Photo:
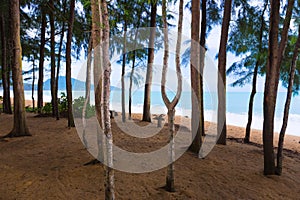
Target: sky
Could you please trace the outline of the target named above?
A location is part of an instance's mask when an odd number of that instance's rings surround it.
[[[221,27],[220,25],[214,27],[207,37],[207,49],[204,73],[204,90],[207,91],[216,90],[217,78],[217,66],[218,62],[215,57],[218,52],[220,39]],[[161,75],[163,52],[161,49],[160,51],[156,52],[154,64],[153,83],[153,90],[159,90],[160,88]],[[72,59],[72,77],[81,80],[85,80],[86,61],[84,56],[84,52],[82,50],[82,55],[80,60]],[[111,84],[114,86],[121,87],[121,65],[116,63],[116,60],[122,55],[114,55],[111,61],[112,65]],[[175,57],[171,55],[169,61],[169,68],[167,80],[167,87],[171,90],[175,91],[177,86],[177,82],[175,70]],[[190,39],[190,33],[191,15],[189,10],[185,9],[184,11],[183,34],[183,42]],[[243,87],[231,87],[230,84],[236,80],[236,77],[231,76],[227,76],[227,92],[250,92],[252,88],[251,84],[248,84]],[[190,71],[189,67],[182,67],[183,80],[183,90],[190,90]],[[176,42],[171,42],[176,40],[177,36],[176,31],[178,26],[171,28],[170,43],[171,48],[175,49]],[[241,58],[235,56],[231,53],[227,53],[227,68],[229,68],[231,64],[241,59]],[[263,92],[264,88],[265,77],[258,77],[257,92]],[[169,5],[168,10],[174,15],[177,15],[178,3],[175,5]],[[65,63],[62,63],[62,68],[59,76],[65,76]],[[30,64],[25,62],[24,63],[24,70],[30,69]],[[279,92],[284,92],[287,90],[279,84]],[[45,81],[50,77],[50,72],[45,72]],[[175,18],[175,19],[169,22],[175,25],[177,24],[177,16]],[[184,44],[182,47],[182,53],[188,47]],[[47,68],[50,64],[49,61],[45,61],[45,65]],[[126,71],[129,72],[131,65],[128,65]],[[161,6],[158,9],[158,14],[161,14]],[[146,73],[143,71],[141,75],[145,77]],[[129,83],[126,79],[126,87],[128,87]],[[139,88],[137,87],[134,89],[142,89],[143,85]],[[170,50],[170,54],[175,51]]]

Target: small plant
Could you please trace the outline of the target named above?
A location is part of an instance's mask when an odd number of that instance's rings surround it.
[[[79,118],[83,117],[82,116],[82,112],[85,101],[85,98],[81,96],[79,98],[75,99],[74,98],[73,107],[74,117]],[[86,118],[91,118],[91,117],[95,116],[95,106],[91,106],[90,104],[87,104],[86,111]]]
[[[61,92],[61,97],[59,99],[59,103],[58,108],[59,106],[59,112],[62,113],[67,113],[68,109],[67,101],[67,97],[65,93],[63,92]]]
[[[42,112],[46,114],[51,114],[52,112],[52,107],[51,103],[46,103],[44,107],[42,108]]]
[[[34,110],[32,107],[28,106],[25,107],[26,112],[35,113],[38,111],[38,108],[34,108]]]

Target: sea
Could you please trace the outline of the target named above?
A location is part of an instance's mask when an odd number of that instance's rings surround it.
[[[246,92],[227,92],[226,109],[227,124],[242,127],[246,127],[248,116],[248,112],[250,93]],[[291,104],[288,124],[286,134],[300,136],[300,96],[293,96]],[[204,92],[204,117],[206,121],[217,122],[217,93]],[[252,128],[255,129],[262,130],[263,124],[263,93],[260,92],[256,94],[254,102]],[[181,93],[181,98],[176,108],[176,115],[179,115],[187,117],[191,117],[191,92],[185,91]],[[275,132],[279,132],[282,126],[283,114],[286,97],[286,93],[281,91],[278,95],[275,115],[274,126]],[[151,114],[166,114],[167,110],[162,98],[160,91],[152,91],[151,96]],[[132,113],[142,113],[143,109],[144,91],[138,90],[132,93]],[[121,110],[121,90],[118,89],[111,92],[110,103],[110,109],[120,112]],[[44,102],[51,102],[51,94],[49,90],[45,90],[44,93]],[[79,97],[85,95],[85,91],[73,91],[73,100]],[[25,91],[25,99],[31,100],[32,95],[31,91]],[[126,91],[126,112],[128,112],[128,91]],[[171,99],[176,95],[171,92],[167,92],[168,97]],[[90,102],[94,104],[94,95],[92,91]],[[35,99],[37,100],[37,91],[34,92]],[[3,92],[0,89],[1,97]],[[66,91],[59,91],[59,93]]]

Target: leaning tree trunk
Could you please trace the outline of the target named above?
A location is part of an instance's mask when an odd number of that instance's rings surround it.
[[[123,123],[126,122],[126,118],[125,103],[125,75],[126,59],[126,54],[127,56],[126,49],[126,38],[127,30],[127,26],[126,19],[124,23],[124,27],[123,44],[123,50],[122,67],[122,72],[121,76],[122,90],[122,121]]]
[[[71,73],[71,49],[72,37],[74,20],[75,0],[71,0],[70,5],[70,13],[68,25],[67,41],[66,46],[66,81],[67,91],[68,111],[68,127],[75,127],[72,109],[72,92]]]
[[[143,121],[151,122],[151,114],[150,110],[151,102],[151,96],[152,76],[153,71],[154,53],[154,48],[155,38],[156,30],[155,32],[156,24],[157,2],[158,1],[151,1],[150,26],[151,30],[150,31],[149,45],[148,50],[148,63],[146,77],[145,84],[143,112]]]
[[[46,26],[47,22],[46,21],[46,16],[43,10],[42,11],[42,18],[41,33],[41,37],[40,52],[39,67],[39,71],[38,88],[38,105],[37,103],[38,108],[38,112],[41,113],[41,110],[43,106],[43,89],[44,71],[44,62],[45,50],[45,46],[46,40],[45,42]]]
[[[200,17],[200,0],[192,0],[192,14],[191,37],[192,41],[191,44],[190,67],[191,84],[192,90],[192,96],[191,94],[192,102],[192,120],[191,125],[192,129],[193,139],[191,146],[189,148],[190,151],[197,154],[199,153],[202,143],[202,133],[199,127],[203,127],[205,125],[198,123],[200,122],[199,118],[200,106],[199,108],[200,90],[200,85],[199,81],[200,81],[199,77],[201,76],[200,71],[200,60],[199,35],[200,31],[199,27],[200,27],[199,21]]]
[[[106,137],[105,144],[106,149],[104,149],[104,155],[106,163],[104,168],[105,172],[105,199],[110,200],[115,199],[115,186],[114,181],[113,158],[113,137],[111,129],[111,125],[109,108],[110,100],[110,84],[111,66],[109,58],[109,33],[110,29],[109,24],[109,18],[108,13],[107,4],[106,0],[102,0],[102,5],[103,15],[102,13],[103,21],[103,47],[102,51],[103,55],[102,57],[103,61],[103,114],[102,123],[104,126],[104,133]]]
[[[167,169],[166,186],[166,190],[170,192],[174,192],[175,190],[174,166],[175,158],[175,140],[174,142],[175,132],[174,124],[175,118],[175,108],[181,96],[182,90],[182,76],[180,66],[180,54],[181,48],[182,32],[183,10],[183,0],[180,0],[179,7],[178,33],[176,48],[176,68],[178,83],[176,96],[174,98],[171,102],[167,96],[165,87],[168,64],[169,53],[168,28],[167,19],[167,15],[166,0],[163,0],[162,7],[163,18],[164,32],[164,52],[163,65],[161,85],[162,98],[168,110],[168,126],[170,134],[169,145],[169,164]]]
[[[291,18],[294,4],[294,0],[289,0],[286,14],[282,31],[281,36],[280,44],[278,46],[279,24],[280,16],[279,12],[280,6],[280,1],[271,0],[271,5],[270,26],[269,37],[269,48],[268,61],[266,73],[266,79],[264,95],[264,112],[263,135],[264,159],[264,175],[271,175],[275,174],[275,170],[274,151],[273,147],[274,131],[274,119],[276,103],[277,95],[280,73],[280,68],[285,51],[288,38],[288,32],[290,25]]]
[[[6,136],[9,137],[30,136],[29,130],[26,122],[25,107],[24,90],[22,72],[22,53],[20,37],[20,9],[19,0],[10,0],[10,10],[11,26],[12,38],[14,38],[13,43],[13,64],[12,71],[13,79],[14,101],[14,125],[12,131]]]
[[[257,80],[259,65],[259,58],[257,58],[253,74],[252,89],[249,101],[248,120],[246,127],[246,131],[244,141],[245,143],[249,143],[250,142],[250,138],[251,126],[252,122],[253,110],[254,98],[256,94]],[[265,19],[264,21],[264,16],[268,3],[268,1],[266,1],[264,7],[261,17],[261,23],[259,40],[258,49],[258,53],[261,53],[262,51],[263,35],[264,27]]]
[[[53,0],[50,0],[49,5],[50,3],[50,11],[49,15],[50,19],[50,37],[51,43],[50,41],[51,57],[51,93],[52,101],[51,99],[52,109],[52,115],[53,117],[58,116],[58,108],[56,92],[55,71],[56,66],[55,65],[56,60],[55,57],[55,30],[54,8],[54,4]]]
[[[227,145],[226,144],[226,137],[227,133],[226,128],[226,56],[227,56],[226,52],[228,36],[228,33],[231,15],[232,1],[233,0],[226,0],[225,2],[223,20],[222,25],[221,36],[219,53],[218,62],[219,77],[218,80],[218,121],[217,126],[218,139],[217,144]]]
[[[298,38],[294,49],[292,61],[290,71],[289,78],[289,82],[287,91],[287,95],[286,100],[284,112],[283,122],[280,133],[279,138],[278,144],[277,159],[276,175],[281,175],[282,173],[283,147],[284,139],[287,126],[288,122],[290,105],[293,91],[293,88],[295,73],[297,65],[298,55],[299,57],[300,39],[300,27],[299,25],[298,32]]]
[[[7,114],[12,114],[12,111],[10,97],[10,75],[9,77],[10,71],[7,64],[7,42],[6,33],[7,33],[5,20],[3,11],[0,11],[1,12],[0,17],[0,32],[1,36],[2,56],[1,58],[2,62],[2,74],[3,94],[3,112]]]

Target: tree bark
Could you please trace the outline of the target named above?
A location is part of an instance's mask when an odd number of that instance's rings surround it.
[[[200,101],[199,103],[200,95],[200,75],[201,77],[200,70],[200,53],[199,40],[200,26],[199,22],[200,18],[200,0],[192,0],[192,11],[191,34],[191,38],[192,40],[191,44],[190,67],[191,84],[192,90],[192,96],[191,94],[192,102],[192,127],[193,141],[189,149],[191,151],[196,154],[198,154],[200,150],[202,143],[202,133],[200,127],[204,125],[200,123],[200,115],[199,117],[200,109]]]
[[[293,90],[294,79],[297,65],[298,55],[299,57],[300,39],[300,27],[299,25],[298,32],[298,36],[296,44],[294,49],[292,61],[290,69],[289,80],[288,88],[287,90],[287,94],[284,111],[283,123],[280,132],[278,144],[277,159],[276,175],[281,175],[282,173],[283,148],[284,139],[287,126],[289,117],[289,112],[290,106]]]
[[[46,16],[42,7],[42,17],[41,34],[41,39],[40,50],[39,67],[39,71],[38,88],[38,105],[37,103],[38,108],[38,112],[41,113],[41,110],[43,106],[43,90],[44,72],[44,63],[45,45],[46,23]]]
[[[266,78],[264,98],[264,112],[263,135],[264,159],[264,175],[271,175],[275,174],[275,170],[274,151],[273,147],[274,131],[274,119],[276,103],[280,72],[280,68],[285,51],[288,37],[288,32],[290,25],[291,18],[294,5],[294,0],[289,0],[288,3],[287,11],[285,16],[283,28],[281,34],[281,38],[280,43],[278,46],[279,24],[280,16],[279,12],[280,6],[280,1],[271,0],[271,5],[270,26],[269,39],[269,46],[268,61],[266,73]]]
[[[101,5],[100,0],[92,0],[91,2],[92,18],[92,43],[94,51],[94,86],[95,99],[96,113],[97,117],[100,127],[103,127],[102,122],[102,110],[103,112],[102,105],[102,64],[100,58],[102,58],[101,50],[100,46],[102,45],[101,39],[102,41],[102,28],[101,30],[102,22],[102,17]]]
[[[106,0],[102,0],[102,4],[103,14],[102,13],[103,21],[103,77],[103,114],[102,123],[104,126],[104,133],[106,137],[105,143],[106,151],[104,155],[107,162],[104,168],[105,170],[105,199],[110,200],[115,199],[115,186],[114,181],[113,158],[113,137],[111,129],[111,125],[109,108],[110,100],[110,84],[111,66],[109,58],[109,33],[110,29],[109,24],[109,18],[108,13],[107,4]]]
[[[168,66],[169,50],[168,32],[167,15],[166,0],[163,0],[162,5],[163,20],[164,30],[164,49],[163,65],[161,85],[162,98],[168,110],[168,126],[170,135],[169,144],[169,164],[167,169],[166,186],[166,190],[170,192],[174,192],[175,190],[174,164],[175,160],[175,140],[174,142],[175,132],[174,124],[175,118],[175,108],[178,103],[181,96],[182,90],[182,76],[180,66],[180,54],[181,48],[182,32],[183,10],[183,0],[180,0],[179,7],[178,33],[177,39],[175,60],[176,64],[176,70],[178,82],[177,91],[176,95],[172,101],[169,100],[166,93],[166,87],[165,89],[167,70]]]
[[[58,112],[57,98],[56,93],[57,95],[56,88],[55,67],[56,69],[55,62],[56,62],[55,57],[55,30],[54,8],[54,4],[53,0],[50,0],[49,2],[50,10],[49,14],[50,22],[50,37],[51,61],[51,94],[52,100],[51,98],[52,110],[52,115],[53,117],[58,116],[57,112]]]
[[[126,59],[126,54],[127,56],[126,49],[126,40],[127,28],[127,24],[126,19],[124,23],[124,27],[123,44],[123,50],[122,67],[121,81],[122,85],[122,121],[123,123],[126,122],[126,118],[125,103],[125,75]]]
[[[146,76],[145,85],[145,89],[143,111],[143,118],[142,120],[147,122],[151,122],[151,113],[150,109],[151,103],[151,96],[152,76],[153,71],[154,53],[154,48],[155,38],[156,30],[155,32],[156,24],[157,2],[158,1],[151,1],[150,25],[151,29],[150,34],[148,52],[148,63]]]
[[[204,101],[203,82],[203,76],[205,64],[206,46],[205,48],[206,38],[207,20],[206,21],[207,13],[207,8],[206,6],[207,2],[206,0],[202,0],[201,3],[202,10],[201,13],[201,24],[200,43],[200,67],[199,86],[200,90],[199,97],[199,108],[200,114],[199,119],[199,131],[202,136],[205,136],[204,121]]]
[[[57,62],[57,67],[55,83],[55,88],[56,104],[57,110],[56,115],[56,119],[59,120],[60,116],[58,115],[60,115],[58,106],[59,104],[58,92],[59,86],[59,77],[61,61],[61,57],[63,44],[65,29],[65,23],[63,20],[62,25],[61,34],[59,46]],[[66,11],[66,8],[67,4],[65,0],[63,3],[63,12],[65,15]]]
[[[249,143],[250,141],[251,126],[252,122],[253,110],[254,98],[256,94],[257,80],[259,65],[259,59],[257,58],[253,74],[252,89],[249,101],[248,120],[246,127],[246,131],[244,141],[245,143]],[[264,24],[265,20],[264,21],[264,16],[268,3],[268,1],[266,1],[264,7],[261,17],[261,23],[258,48],[258,53],[261,53],[262,49],[263,37]]]
[[[227,133],[226,128],[226,55],[227,57],[226,50],[227,46],[228,34],[229,27],[231,16],[232,0],[226,0],[225,2],[222,26],[221,35],[219,54],[218,61],[218,68],[220,77],[218,79],[218,129],[217,127],[218,139],[217,144],[227,145],[226,144],[226,137]]]
[[[130,75],[129,95],[129,114],[128,119],[131,120],[132,108],[132,92],[133,80],[133,76],[135,69],[136,50],[133,50],[133,56],[132,65],[132,69]]]
[[[33,111],[35,108],[35,102],[34,95],[35,87],[34,89],[35,83],[35,58],[33,58],[33,69],[32,84],[32,99]]]
[[[276,100],[277,90],[278,86],[276,83],[277,78],[279,79],[278,54],[278,36],[279,14],[280,2],[276,0],[271,0],[270,28],[269,33],[269,45],[268,60],[266,72],[266,78],[264,94],[264,111],[263,134],[263,138],[264,160],[264,175],[273,175],[275,172],[274,154],[273,145],[273,141],[274,133],[273,135],[274,123],[274,116]]]
[[[70,3],[70,14],[68,24],[67,42],[66,45],[66,81],[67,91],[68,111],[68,127],[75,127],[72,109],[72,92],[71,73],[71,47],[73,30],[74,18],[75,0],[71,0]]]
[[[7,64],[7,41],[6,33],[7,33],[5,28],[6,24],[5,22],[4,15],[3,11],[1,11],[0,18],[0,29],[1,39],[2,55],[2,59],[1,57],[2,63],[2,74],[3,94],[3,112],[7,114],[12,114],[11,102],[10,97],[10,71]]]
[[[88,104],[89,106],[90,100],[91,80],[91,73],[92,55],[92,46],[93,46],[92,42],[92,38],[90,38],[88,49],[87,67],[86,78],[86,84],[85,99],[82,111],[82,115],[83,133],[83,142],[86,148],[88,148],[88,143],[86,139],[86,111]]]
[[[20,37],[20,9],[19,0],[10,0],[10,10],[11,26],[13,42],[13,64],[12,71],[13,79],[14,101],[14,125],[12,131],[6,136],[9,137],[30,136],[29,130],[26,122],[25,107],[24,90],[22,72],[22,53]]]
[[[132,66],[130,75],[129,92],[129,114],[128,119],[131,120],[132,108],[132,93],[133,81],[133,77],[135,70],[136,54],[136,47],[137,41],[136,41],[138,37],[138,33],[140,25],[140,14],[137,21],[138,22],[135,33],[134,40],[134,46],[133,51]]]

